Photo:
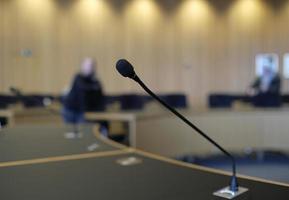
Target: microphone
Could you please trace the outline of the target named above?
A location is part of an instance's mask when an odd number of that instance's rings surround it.
[[[122,76],[127,77],[133,79],[136,75],[136,74],[133,67],[128,61],[124,59],[121,59],[117,61],[116,66],[116,67],[118,71]]]
[[[175,109],[169,105],[160,98],[147,87],[137,75],[135,72],[133,67],[131,63],[124,59],[121,59],[117,61],[116,66],[117,71],[123,76],[132,79],[138,83],[146,92],[174,114],[203,137],[213,145],[217,148],[229,158],[230,158],[232,165],[232,174],[230,182],[228,187],[226,187],[213,193],[216,196],[222,197],[226,198],[231,199],[249,190],[247,188],[239,187],[236,174],[236,162],[234,156],[232,155],[220,145],[200,129],[181,114]]]

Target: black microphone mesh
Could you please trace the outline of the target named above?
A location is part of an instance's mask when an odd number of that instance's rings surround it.
[[[117,71],[123,76],[126,77],[133,78],[135,76],[135,72],[133,67],[128,61],[124,59],[121,59],[117,61],[116,66]]]

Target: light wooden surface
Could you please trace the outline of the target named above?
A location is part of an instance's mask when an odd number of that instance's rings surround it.
[[[130,151],[127,149],[123,149],[121,150],[114,150],[102,152],[88,153],[76,154],[63,156],[51,157],[34,159],[28,160],[24,160],[14,161],[4,162],[0,163],[0,168],[7,167],[17,166],[22,165],[28,165],[44,163],[55,162],[71,160],[76,160],[92,158],[100,157],[111,156],[120,155],[128,153]]]
[[[180,111],[193,122],[224,147],[230,151],[238,152],[249,151],[252,149],[260,149],[279,150],[289,152],[289,133],[288,135],[289,126],[287,122],[289,121],[289,110],[285,108],[277,110],[271,109],[265,110],[252,108],[244,110],[206,110],[194,111],[186,110]],[[96,120],[118,121],[127,122],[129,127],[128,131],[130,143],[133,147],[166,156],[174,157],[189,154],[197,154],[201,155],[219,152],[218,150],[174,116],[167,112],[155,113],[157,112],[148,112],[122,113],[86,113],[87,119]]]
[[[118,121],[128,121],[133,120],[135,119],[135,115],[132,113],[113,112],[112,112],[87,112],[85,115],[85,117],[88,119],[97,120],[101,120]]]
[[[88,120],[97,121],[97,120],[113,122],[116,121],[124,122],[128,123],[128,128],[129,144],[133,147],[135,147],[136,143],[136,139],[135,138],[137,133],[136,132],[136,114],[132,113],[125,113],[117,112],[113,113],[107,112],[91,112],[85,114],[85,119]]]
[[[63,120],[60,112],[62,111],[58,110],[52,110],[54,111],[49,110],[49,108],[42,107],[40,108],[27,108],[13,109],[12,111],[14,114],[14,120],[16,124],[45,124],[50,123],[59,124],[63,123]]]
[[[85,120],[98,121],[120,122],[124,122],[127,123],[128,130],[129,142],[130,146],[135,147],[136,147],[137,127],[137,123],[139,120],[152,119],[156,118],[158,119],[169,114],[168,112],[157,105],[150,105],[148,108],[141,111],[128,111],[124,112],[120,111],[116,112],[89,112],[85,113]]]
[[[20,105],[14,105],[9,108],[10,109],[4,110],[0,110],[0,116],[7,117],[8,119],[9,126],[24,124],[47,124],[51,123],[58,124],[64,123],[61,115],[61,111],[58,109],[53,108],[53,111],[49,108],[42,107],[30,108],[25,108]]]
[[[159,160],[165,162],[175,165],[183,167],[192,169],[199,170],[206,172],[224,175],[230,176],[233,173],[225,171],[202,166],[184,162],[166,157],[155,154],[136,149],[131,149],[131,151],[136,153],[140,155],[143,155],[150,158]],[[240,178],[244,178],[250,180],[258,181],[261,182],[266,183],[283,186],[288,187],[289,187],[289,183],[285,183],[274,181],[269,180],[256,177],[249,176],[238,174],[236,175]]]
[[[282,151],[289,152],[289,122],[289,114],[288,110],[258,110],[254,109],[250,111],[228,111],[224,110],[212,111],[184,113],[189,119],[220,144],[230,151],[239,152],[252,149],[278,150]],[[173,116],[168,115],[157,118],[149,118],[137,120],[137,125],[136,148],[143,149],[147,151],[166,156],[172,157],[193,154],[201,155],[219,152],[218,150],[186,125]]]
[[[252,109],[244,110],[224,110],[180,111],[210,136],[226,148],[231,151],[241,152],[245,150],[256,149],[263,149],[280,150],[289,152],[289,136],[288,132],[289,110],[285,108],[278,110],[269,110]],[[124,122],[128,124],[129,141],[132,147],[142,149],[151,152],[166,156],[178,156],[186,154],[202,154],[215,153],[217,149],[171,114],[167,112],[156,113],[156,112],[133,112],[129,113],[115,112],[106,112],[86,113],[86,118],[90,120],[106,120],[110,122]],[[17,124],[30,123],[62,123],[62,119],[44,111],[38,112],[27,111],[23,116],[15,116],[15,120]]]
[[[95,57],[99,64],[99,75],[106,93],[143,92],[140,88],[129,80],[121,78],[115,71],[114,66],[117,59],[124,57],[131,60],[140,76],[157,92],[183,92],[189,95],[190,102],[194,105],[204,105],[207,95],[211,92],[243,92],[253,79],[254,75],[254,58],[257,53],[268,53],[275,52],[280,56],[289,51],[289,28],[288,24],[289,14],[289,1],[238,0],[230,1],[223,0],[217,1],[195,0],[168,1],[138,0],[101,0],[97,1],[81,0],[70,1],[34,0],[0,0],[0,92],[7,91],[11,85],[21,88],[26,92],[44,92],[59,93],[68,86],[83,57],[90,56]],[[33,52],[31,57],[21,57],[21,50],[29,49]],[[288,90],[288,81],[285,81],[284,91]]]

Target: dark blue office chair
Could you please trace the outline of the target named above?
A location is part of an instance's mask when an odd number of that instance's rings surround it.
[[[6,95],[0,95],[0,109],[6,109],[9,105],[14,104],[18,101],[17,100],[14,96]]]
[[[131,94],[124,94],[126,95],[121,95],[120,94],[119,99],[121,106],[121,110],[142,110],[144,107],[145,103],[145,99],[143,95]]]
[[[185,95],[183,94],[168,94],[164,95],[161,95],[161,97],[166,103],[175,108],[187,108],[188,106],[187,99]]]
[[[222,94],[210,94],[208,98],[208,106],[211,108],[231,108],[234,100],[235,100],[233,96],[232,98],[232,95]]]

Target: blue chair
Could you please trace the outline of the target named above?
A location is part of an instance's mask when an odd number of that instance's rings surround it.
[[[13,96],[7,95],[0,95],[0,108],[3,109],[7,108],[9,105],[14,104],[17,102],[17,98]]]
[[[166,95],[161,95],[162,101],[163,99],[166,103],[175,108],[187,108],[188,106],[187,99],[185,95],[183,94],[168,94]]]
[[[209,94],[208,101],[208,106],[211,108],[231,108],[232,106],[232,104],[235,99],[232,95],[222,94],[211,94],[210,96]]]
[[[39,107],[44,107],[44,99],[47,98],[51,100],[55,99],[50,95],[42,95],[30,94],[32,95],[27,95],[19,97],[21,102],[23,103],[24,107],[28,108]]]
[[[121,110],[142,110],[144,107],[145,103],[145,99],[143,95],[131,94],[124,94],[126,95],[121,95],[120,94],[119,99],[121,106]]]

